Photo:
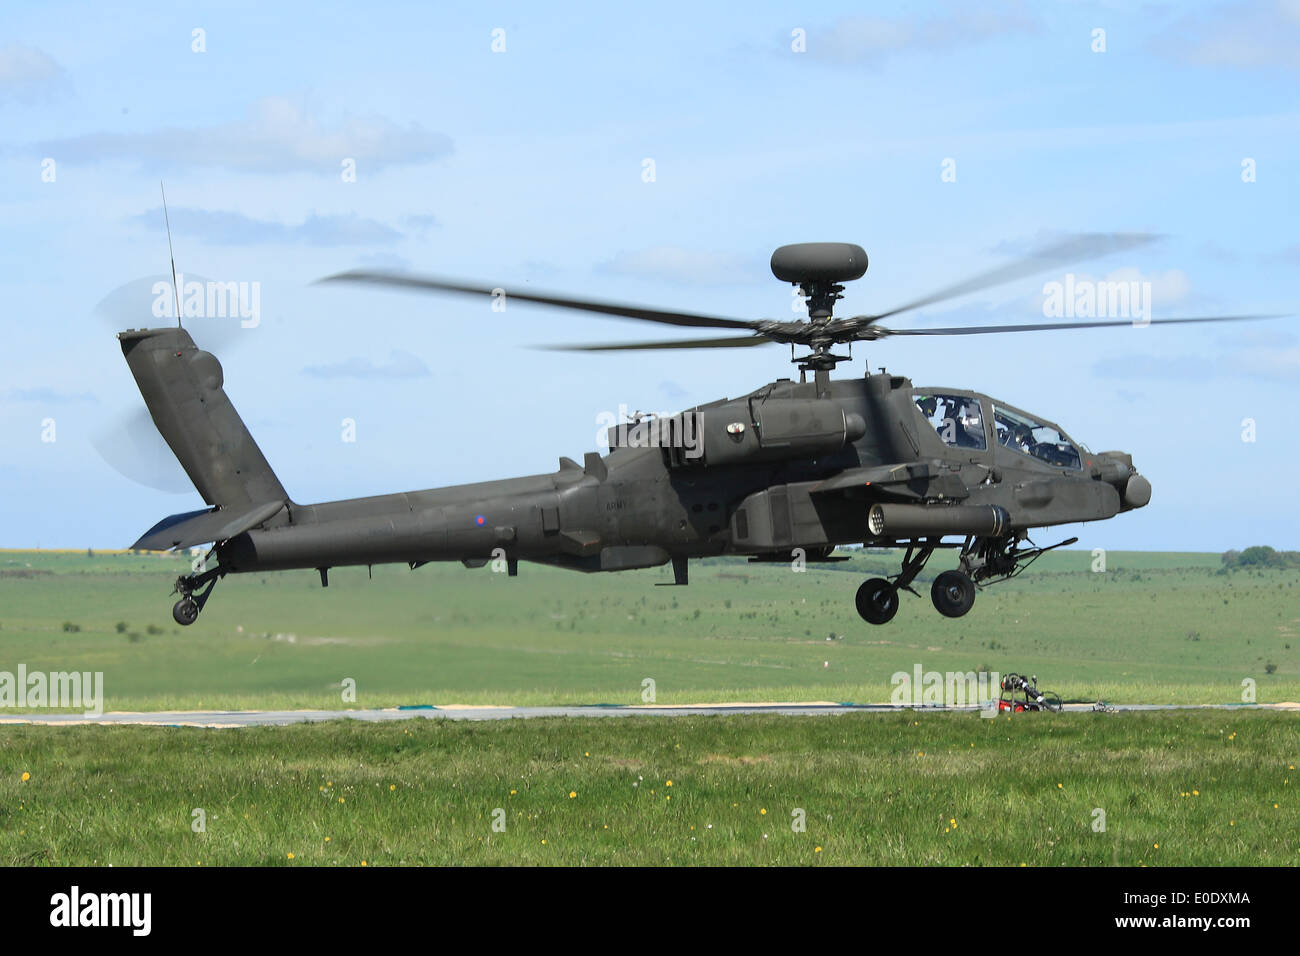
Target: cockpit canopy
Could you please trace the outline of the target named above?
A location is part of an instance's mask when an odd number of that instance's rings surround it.
[[[917,391],[914,395],[914,401],[922,415],[945,443],[957,447],[985,450],[987,446],[980,401],[975,396]]]
[[[1039,460],[1052,466],[1079,470],[1082,466],[1078,446],[1054,425],[978,396],[951,392],[919,389],[913,392],[913,400],[921,415],[944,443],[954,447],[983,451],[987,449],[985,421],[991,418],[993,439],[1001,447]]]
[[[1025,414],[995,405],[993,407],[993,419],[997,442],[1004,447],[1039,459],[1051,465],[1079,470],[1082,466],[1079,451],[1071,440],[1054,426],[1037,420]]]

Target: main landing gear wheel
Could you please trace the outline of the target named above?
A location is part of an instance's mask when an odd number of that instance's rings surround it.
[[[915,543],[908,546],[899,574],[891,580],[880,578],[868,579],[858,590],[856,596],[856,608],[863,619],[872,625],[882,625],[892,620],[897,613],[899,602],[899,591],[904,590],[917,594],[910,586],[933,552],[935,541],[929,538],[924,544]]]
[[[948,570],[938,575],[932,584],[931,595],[934,606],[942,614],[952,619],[965,615],[972,607],[976,596],[976,588],[971,578],[961,571]]]
[[[881,625],[890,621],[896,614],[899,602],[897,588],[884,578],[874,578],[863,583],[858,590],[856,597],[856,606],[861,618],[874,625]]]
[[[191,625],[196,620],[199,613],[199,605],[193,598],[185,597],[175,603],[172,610],[174,621],[183,626]]]
[[[226,573],[225,569],[219,566],[197,574],[186,575],[177,578],[172,592],[182,595],[174,605],[172,610],[174,621],[183,626],[188,626],[194,623],[209,598],[217,580]]]

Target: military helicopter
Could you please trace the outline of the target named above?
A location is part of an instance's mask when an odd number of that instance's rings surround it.
[[[1075,537],[1041,548],[1028,538],[1031,529],[1106,519],[1148,505],[1153,490],[1124,451],[1091,452],[1056,423],[981,393],[958,387],[914,387],[908,377],[881,372],[832,381],[831,370],[851,357],[832,349],[899,336],[946,336],[1124,326],[1132,320],[900,329],[880,325],[881,320],[1060,265],[1140,245],[1154,238],[1138,234],[1077,236],[888,311],[840,319],[832,315],[846,283],[863,277],[869,263],[862,247],[845,242],[784,245],[771,256],[771,272],[806,297],[808,321],[747,320],[530,292],[509,292],[516,301],[678,326],[733,330],[747,334],[720,338],[552,347],[592,352],[789,345],[800,380],[780,379],[735,399],[720,399],[665,418],[642,419],[609,430],[609,454],[587,453],[582,464],[563,456],[555,473],[302,506],[290,498],[223,391],[223,369],[215,356],[198,348],[183,327],[124,331],[117,338],[154,422],[209,508],[165,518],[134,543],[133,549],[165,550],[212,543],[210,568],[177,578],[174,620],[191,625],[225,574],[316,568],[325,587],[332,567],[459,560],[471,569],[502,561],[512,577],[522,560],[592,573],[672,565],[674,585],[687,585],[690,558],[742,554],[754,561],[834,562],[836,546],[852,544],[905,550],[898,575],[867,580],[856,591],[856,609],[871,625],[887,623],[936,549],[958,550],[958,568],[937,575],[929,593],[935,609],[952,619],[968,613],[979,588],[1015,576],[1043,552],[1076,542]],[[320,281],[489,297],[503,289],[402,273],[352,270]],[[1150,319],[1150,324],[1240,321],[1269,315]]]

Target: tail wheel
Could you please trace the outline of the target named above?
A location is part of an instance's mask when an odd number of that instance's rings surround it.
[[[931,594],[933,604],[940,613],[951,618],[961,617],[969,611],[973,605],[976,594],[976,588],[971,578],[961,571],[949,570],[938,575],[932,585]]]
[[[198,603],[192,598],[186,597],[176,602],[172,611],[174,619],[177,623],[183,626],[191,625],[196,620],[199,613]]]
[[[898,607],[898,597],[897,590],[888,580],[881,578],[867,580],[859,587],[856,597],[856,607],[861,617],[870,624],[881,625],[889,622],[896,614]]]

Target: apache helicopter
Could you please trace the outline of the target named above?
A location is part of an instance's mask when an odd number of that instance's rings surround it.
[[[1148,504],[1153,489],[1124,451],[1092,452],[1053,422],[978,392],[954,387],[915,388],[907,377],[881,372],[832,381],[830,372],[848,358],[832,348],[906,335],[944,336],[1126,326],[1132,319],[898,330],[878,324],[883,319],[1060,265],[1138,245],[1154,237],[1123,234],[1076,237],[883,313],[836,319],[832,311],[847,282],[863,277],[869,261],[860,245],[807,242],[780,247],[770,258],[775,278],[796,285],[807,303],[808,321],[745,320],[536,293],[510,292],[513,300],[664,324],[743,331],[741,337],[550,347],[583,351],[733,348],[788,342],[800,380],[780,379],[745,395],[609,429],[609,454],[587,453],[582,464],[563,456],[555,473],[302,506],[290,498],[223,391],[223,367],[181,327],[120,332],[117,338],[155,424],[209,508],[165,518],[134,543],[133,549],[165,550],[211,543],[214,566],[176,579],[173,618],[182,625],[193,624],[219,578],[234,573],[316,568],[325,587],[332,567],[458,560],[472,568],[503,559],[510,576],[524,560],[587,572],[650,568],[671,562],[675,585],[687,585],[689,559],[732,554],[760,561],[832,562],[837,545],[906,549],[898,575],[867,580],[856,591],[856,610],[871,624],[885,624],[937,548],[958,549],[959,567],[936,576],[930,596],[938,612],[954,619],[970,611],[978,588],[1013,576],[1044,552],[1077,541],[1076,537],[1041,548],[1028,539],[1030,529],[1105,519]],[[502,289],[398,273],[353,270],[320,281],[489,296]],[[1152,319],[1150,324],[1238,321],[1266,315]]]

